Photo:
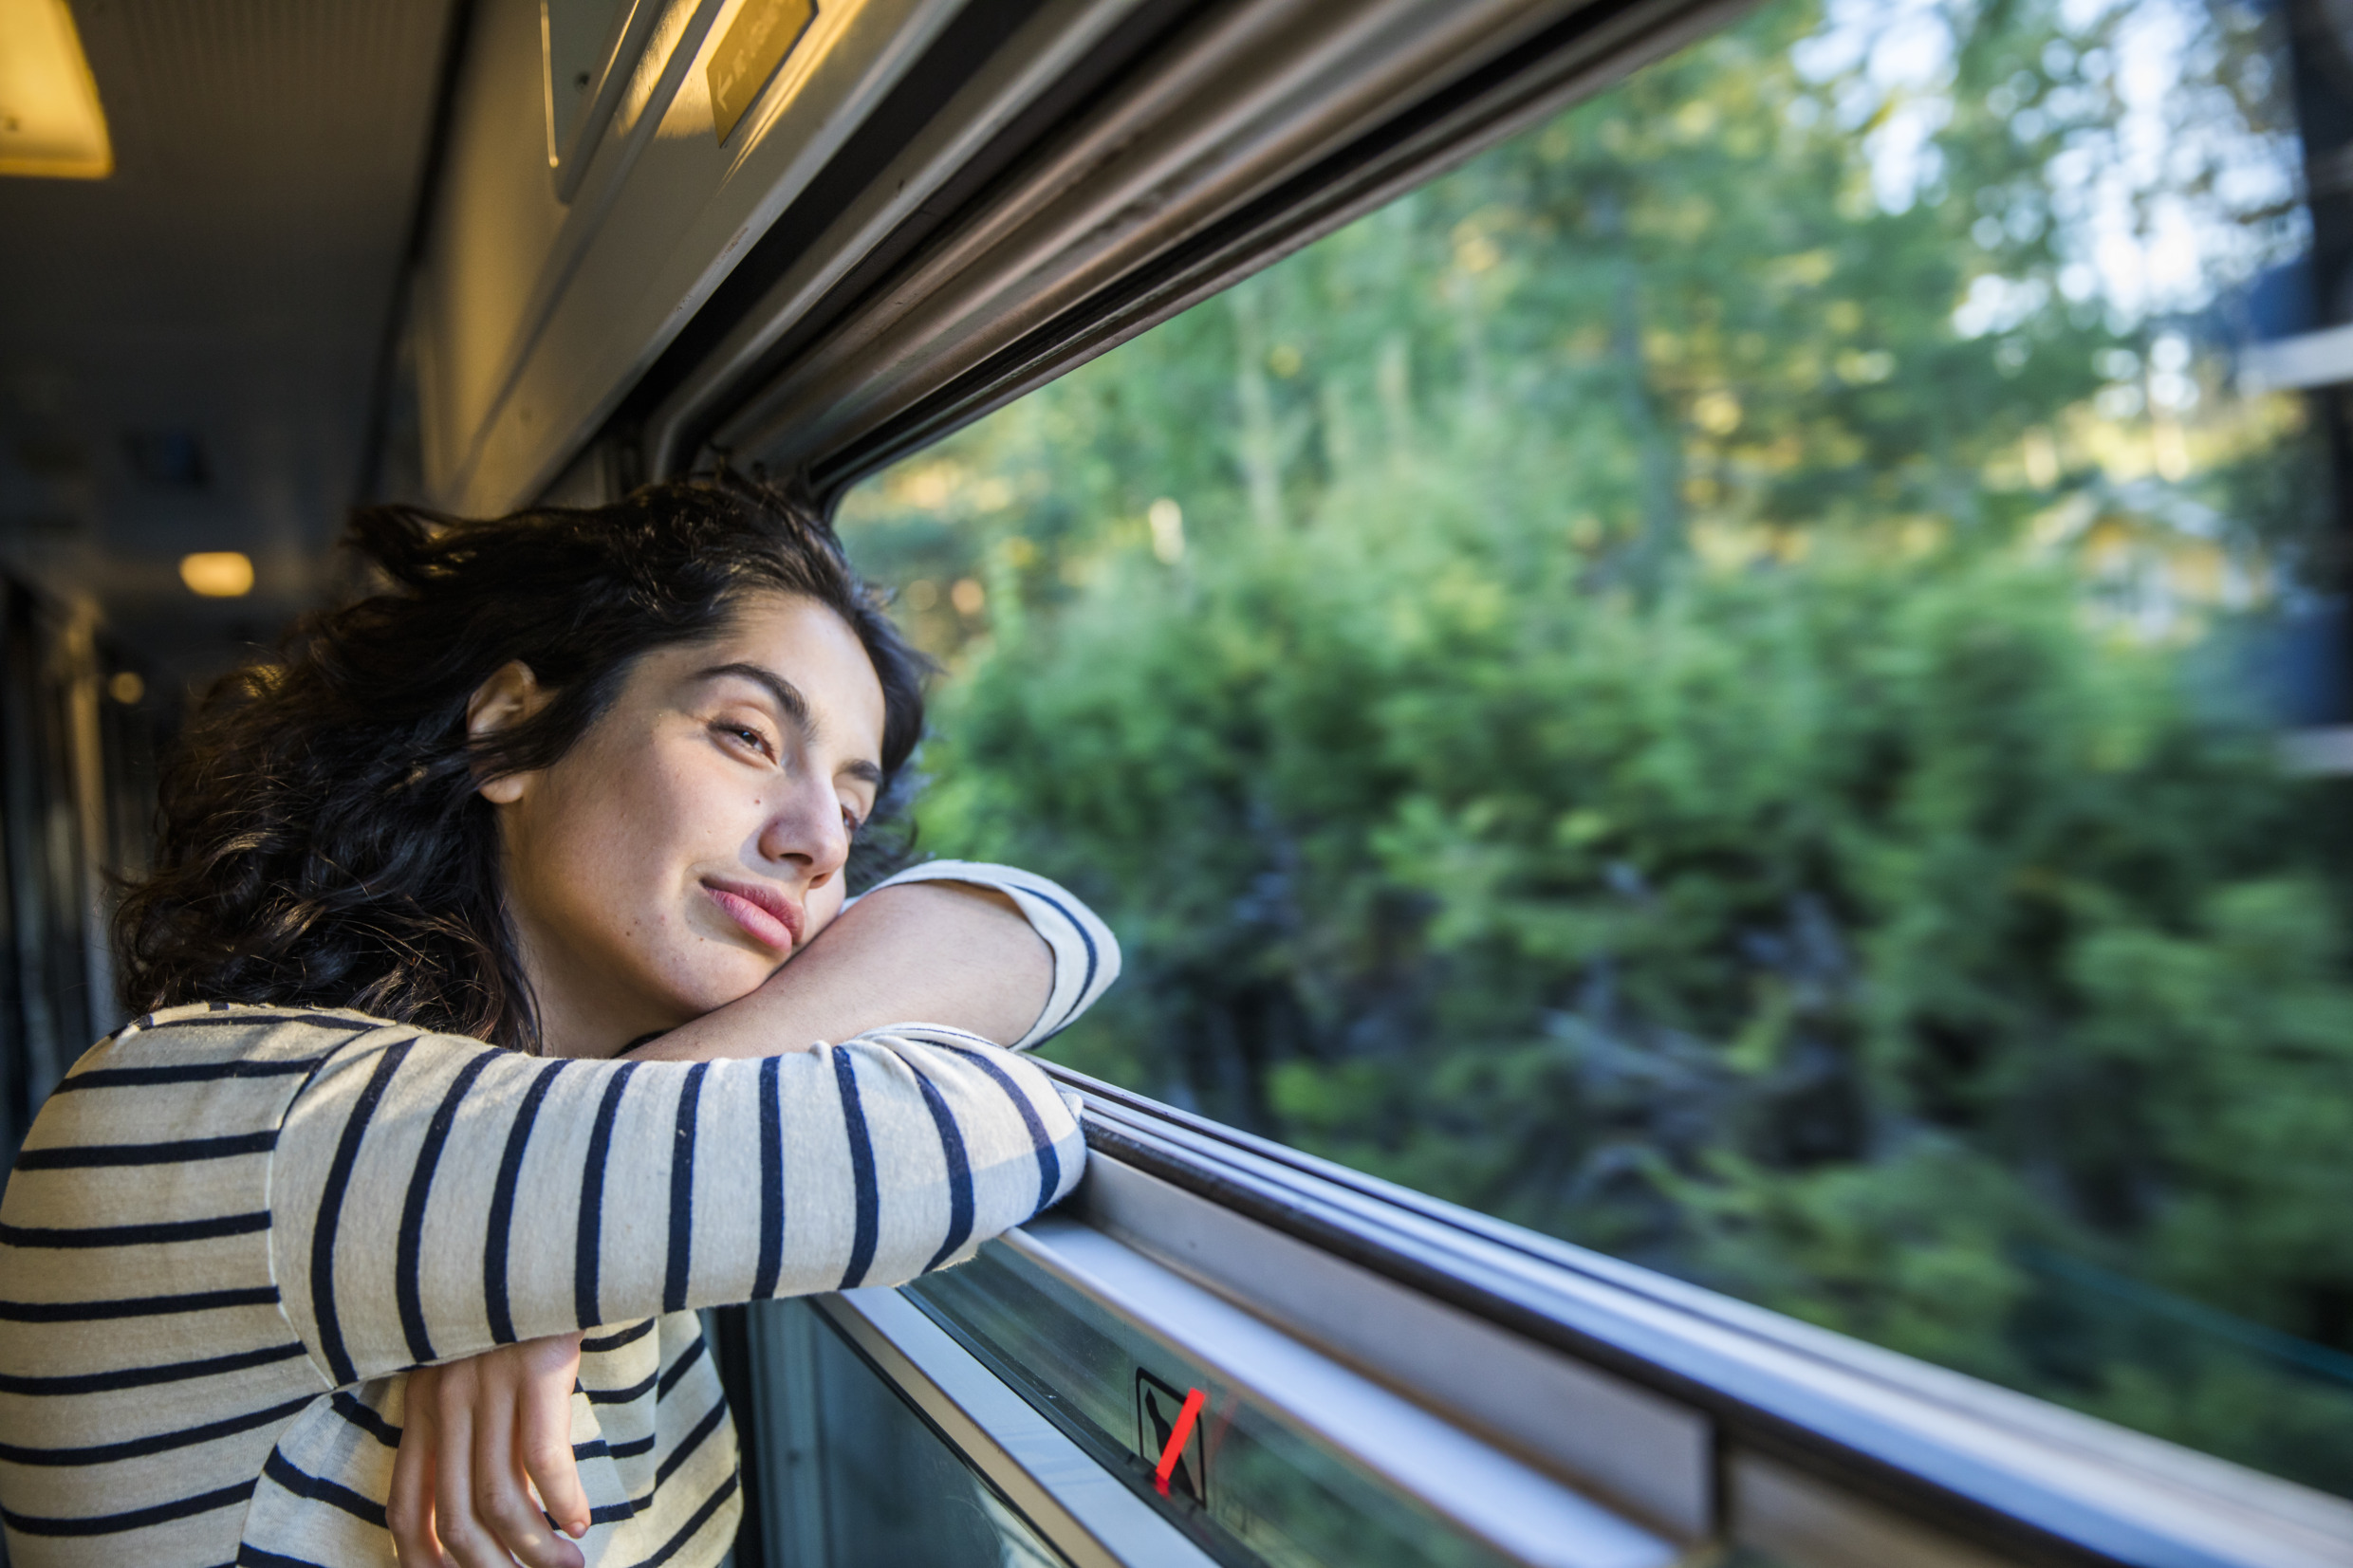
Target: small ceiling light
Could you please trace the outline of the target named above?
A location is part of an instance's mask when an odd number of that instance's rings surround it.
[[[111,145],[96,84],[65,0],[0,0],[0,175],[101,179],[113,173]]]
[[[213,598],[241,598],[251,590],[255,572],[250,558],[239,551],[189,553],[180,563],[180,576],[187,587],[199,596]]]
[[[112,674],[107,683],[107,692],[116,702],[124,706],[135,706],[143,699],[145,692],[144,680],[136,671],[124,670]]]

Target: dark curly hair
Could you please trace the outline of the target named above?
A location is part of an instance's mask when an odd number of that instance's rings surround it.
[[[610,704],[635,659],[652,650],[715,636],[745,595],[768,589],[813,599],[843,617],[871,656],[886,700],[882,753],[886,801],[921,734],[924,659],[906,644],[817,512],[799,495],[729,476],[656,485],[598,509],[536,508],[493,521],[461,521],[401,506],[356,513],[346,540],[391,587],[298,623],[277,653],[224,677],[201,699],[164,774],[154,871],[127,889],[114,921],[123,987],[133,1012],[202,1000],[346,1007],[532,1052],[540,1046],[535,1010],[500,895],[498,828],[476,785],[483,776],[544,768],[563,757]],[[519,659],[555,696],[535,717],[481,744],[469,739],[465,709],[486,677]]]

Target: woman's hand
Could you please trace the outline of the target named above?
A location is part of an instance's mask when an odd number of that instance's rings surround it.
[[[509,1568],[517,1560],[530,1568],[584,1568],[584,1555],[548,1524],[550,1519],[575,1538],[586,1533],[590,1508],[579,1480],[570,1440],[571,1402],[581,1358],[582,1335],[576,1333],[526,1341],[407,1374],[404,1424],[386,1511],[402,1568]],[[531,1498],[533,1486],[546,1510]]]

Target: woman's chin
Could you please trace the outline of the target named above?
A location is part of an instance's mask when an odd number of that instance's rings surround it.
[[[700,966],[675,992],[676,1003],[687,1011],[687,1017],[700,1017],[751,995],[774,973],[778,966],[774,961],[748,958],[744,961]]]

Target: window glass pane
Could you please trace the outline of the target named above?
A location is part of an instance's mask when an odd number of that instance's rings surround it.
[[[765,1417],[756,1452],[761,1506],[771,1513],[760,1532],[768,1559],[756,1568],[866,1568],[884,1563],[932,1564],[939,1568],[1066,1568],[1067,1559],[1041,1538],[807,1303],[795,1300],[759,1305],[752,1357]]]
[[[1773,0],[1743,20],[880,476],[846,499],[843,536],[947,666],[920,816],[926,850],[1015,859],[1069,881],[1120,929],[1129,977],[1054,1053],[1076,1066],[1436,1193],[1866,1338],[2317,1485],[2353,1493],[2353,1010],[2344,642],[2323,404],[2238,375],[2249,341],[2320,323],[2277,16],[2186,0]]]

